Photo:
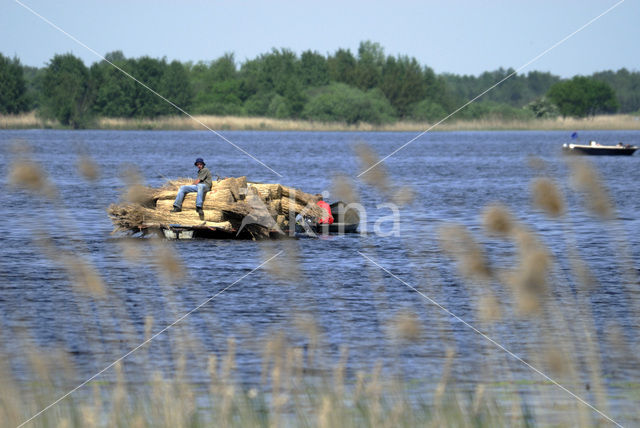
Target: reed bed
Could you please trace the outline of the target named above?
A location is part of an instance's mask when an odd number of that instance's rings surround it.
[[[128,130],[202,130],[208,128],[219,130],[303,131],[337,131],[358,132],[375,131],[398,132],[420,132],[431,128],[435,123],[426,122],[400,121],[379,125],[367,123],[348,124],[344,122],[321,122],[305,120],[281,119],[261,117],[196,115],[192,118],[184,116],[170,116],[151,119],[107,118],[97,118],[90,127],[97,129]],[[494,130],[640,130],[640,115],[620,114],[617,115],[601,115],[586,119],[568,118],[556,118],[521,120],[498,119],[494,118],[473,120],[458,120],[454,117],[434,127],[433,131],[471,131]],[[0,129],[63,128],[56,121],[40,119],[35,112],[18,115],[0,115]]]
[[[386,320],[387,332],[396,349],[407,349],[426,340],[435,342],[443,355],[440,375],[431,391],[416,394],[414,385],[402,377],[385,372],[379,363],[367,369],[351,370],[350,344],[342,343],[337,359],[329,357],[330,347],[312,313],[300,311],[291,326],[277,329],[254,345],[261,352],[261,382],[251,385],[238,381],[237,356],[242,350],[232,335],[221,353],[209,353],[200,338],[184,322],[163,333],[170,344],[173,369],[169,374],[152,369],[159,347],[141,346],[136,364],[121,360],[71,394],[64,396],[76,386],[77,371],[67,349],[39,349],[29,339],[29,331],[21,331],[22,345],[18,353],[5,347],[6,340],[0,340],[0,377],[0,426],[69,427],[198,427],[203,426],[258,427],[302,426],[307,427],[374,427],[455,426],[459,427],[536,426],[574,427],[613,426],[619,421],[631,425],[640,424],[638,414],[612,414],[600,350],[606,347],[620,367],[638,367],[637,332],[624,331],[621,325],[609,325],[604,336],[597,334],[588,293],[595,285],[578,253],[569,254],[571,268],[569,277],[558,268],[559,260],[530,226],[523,223],[505,206],[496,204],[481,210],[483,230],[472,232],[463,225],[448,223],[437,229],[440,247],[458,271],[480,330],[493,337],[517,323],[528,323],[527,335],[535,336],[538,346],[520,350],[523,360],[518,362],[486,340],[478,358],[484,360],[483,377],[470,391],[454,373],[457,346],[452,337],[451,316],[430,305],[393,311],[384,293],[390,279],[369,262],[362,275],[369,280],[373,299]],[[35,240],[45,256],[57,262],[72,278],[79,313],[75,322],[82,322],[87,332],[86,352],[112,345],[95,332],[115,321],[120,331],[129,332],[136,340],[125,343],[129,350],[163,332],[150,315],[146,317],[143,333],[136,331],[121,302],[90,262],[82,244],[69,249],[41,231],[37,218],[31,226]],[[158,291],[167,303],[167,312],[177,319],[173,304],[179,300],[185,267],[170,245],[160,239],[122,240],[122,258],[136,267],[151,264],[157,267]],[[298,246],[295,241],[280,241],[258,246],[267,271],[275,283],[301,287],[315,287],[304,279]],[[593,166],[581,162],[572,165],[574,189],[585,196],[587,209],[610,230],[614,208]],[[574,239],[566,215],[566,198],[555,179],[542,174],[531,185],[533,208],[547,214],[571,243]],[[440,301],[442,279],[436,270],[425,269],[424,241],[417,242],[402,238],[419,292]],[[36,192],[42,181],[32,183],[20,172],[27,153],[14,162],[8,177],[12,186],[54,203],[56,192]],[[621,289],[636,315],[639,309],[637,279],[623,246],[618,256],[628,274]],[[512,263],[497,265],[491,263],[491,239],[511,247]],[[389,199],[394,198],[394,184],[383,170],[367,181]],[[514,368],[525,360],[550,376],[548,380],[530,372],[530,381],[517,379]],[[358,150],[364,167],[377,163],[376,153],[362,145]],[[336,177],[336,186],[355,201],[358,197],[344,177]],[[47,218],[68,228],[63,211],[51,210]],[[625,400],[638,404],[638,385],[627,387]],[[556,386],[556,381],[597,408],[600,414]],[[361,252],[376,258],[376,247],[365,245]],[[12,364],[21,365],[28,376],[16,375]],[[6,339],[14,332],[2,326],[0,337]]]
[[[419,132],[431,128],[435,123],[423,122],[399,121],[389,124],[376,125],[367,123],[349,124],[341,122],[322,122],[299,120],[226,116],[195,116],[195,120],[185,117],[177,116],[150,120],[112,119],[101,119],[98,126],[102,129],[162,129],[193,130],[204,129],[201,123],[212,129],[233,130],[307,131],[382,131],[397,132],[408,131]],[[592,118],[583,119],[569,118],[561,118],[521,120],[490,119],[468,120],[456,120],[455,117],[434,127],[433,130],[448,131],[514,130],[640,130],[640,115],[600,115]]]
[[[56,121],[39,118],[34,110],[33,112],[15,115],[4,115],[0,114],[0,129],[38,129],[60,127],[60,125]]]

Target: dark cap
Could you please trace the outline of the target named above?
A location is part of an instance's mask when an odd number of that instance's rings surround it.
[[[204,165],[206,165],[203,159],[204,158],[197,158],[194,163],[194,165],[198,165],[196,164],[201,163]]]

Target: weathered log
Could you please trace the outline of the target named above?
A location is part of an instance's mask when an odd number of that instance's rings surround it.
[[[281,186],[282,190],[282,199],[293,199],[297,202],[303,205],[307,205],[314,204],[320,199],[320,195],[315,195],[303,192],[301,190],[286,186]]]
[[[251,208],[246,201],[240,201],[232,203],[215,202],[215,208],[223,213],[224,216],[229,219],[233,218],[237,219],[241,219],[251,213]]]
[[[151,218],[161,220],[164,222],[182,224],[196,224],[205,221],[218,222],[225,221],[226,217],[220,209],[204,209],[202,218],[193,208],[189,209],[183,208],[182,212],[176,213],[171,213],[172,205],[171,201],[158,201],[158,203],[169,206],[156,207],[155,213],[147,214],[147,218]],[[165,221],[162,219],[171,219],[171,221]]]
[[[277,215],[282,213],[282,204],[281,199],[276,199],[278,200],[273,200],[269,202],[269,211],[273,214]]]
[[[283,197],[280,201],[281,208],[279,212],[280,214],[284,215],[288,218],[295,218],[296,215],[301,213],[305,216],[320,218],[326,215],[325,211],[321,208],[314,202],[312,204],[306,205],[299,202],[298,201]]]
[[[244,195],[246,195],[247,183],[246,176],[236,178],[232,177],[221,180],[216,183],[216,189],[229,189],[231,192],[235,201],[239,201],[244,199]]]
[[[216,222],[207,221],[203,223],[203,226],[216,228],[231,232],[231,231],[235,230],[234,229],[230,221]]]
[[[205,193],[203,204],[203,210],[211,209],[215,209],[215,205],[217,202],[232,203],[234,200],[230,189],[219,189]],[[197,194],[194,192],[186,195],[182,205],[183,210],[190,209],[195,210],[195,206]],[[176,195],[172,198],[168,199],[160,199],[156,201],[156,208],[159,209],[172,210]]]
[[[261,183],[248,183],[249,189],[253,188],[256,189],[264,200],[276,200],[282,198],[282,186],[276,183],[272,184],[268,183],[265,184]]]

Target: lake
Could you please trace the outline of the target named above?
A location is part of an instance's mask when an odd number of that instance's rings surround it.
[[[332,192],[332,179],[337,173],[355,177],[363,170],[353,145],[364,142],[382,157],[416,137],[414,133],[273,132],[228,131],[221,134],[272,169],[267,168],[212,133],[192,131],[90,131],[22,130],[0,132],[2,182],[0,272],[0,346],[18,380],[30,378],[22,355],[33,346],[67,351],[75,369],[66,386],[75,386],[140,344],[145,339],[145,318],[153,317],[152,333],[160,331],[220,291],[227,289],[123,362],[129,378],[143,382],[156,370],[171,376],[181,336],[192,338],[196,351],[188,353],[190,380],[199,382],[210,354],[225,356],[231,337],[235,338],[238,380],[245,386],[260,384],[265,341],[279,334],[308,351],[310,344],[302,320],[312,319],[324,347],[315,369],[328,371],[340,358],[342,348],[348,345],[347,377],[381,364],[385,373],[410,381],[418,391],[428,391],[440,381],[448,350],[456,352],[450,376],[462,389],[471,390],[480,382],[497,387],[506,382],[524,391],[539,387],[544,379],[428,300],[432,299],[533,365],[545,367],[543,347],[555,341],[574,343],[572,356],[581,366],[594,354],[581,338],[591,331],[612,414],[628,421],[637,408],[640,308],[637,304],[640,242],[640,156],[589,158],[601,176],[616,209],[615,219],[604,222],[584,209],[583,197],[570,187],[570,171],[560,149],[569,132],[429,132],[384,162],[393,186],[408,186],[416,193],[413,201],[394,212],[383,194],[358,179],[355,185],[367,215],[360,234],[274,242],[203,240],[164,242],[181,261],[185,276],[179,280],[163,277],[152,240],[115,236],[105,209],[120,197],[126,171],[135,168],[150,186],[159,186],[168,178],[195,176],[194,159],[202,156],[214,175],[248,177],[251,182],[279,182],[311,193]],[[462,278],[450,257],[440,249],[438,230],[450,223],[465,225],[482,247],[497,273],[514,264],[514,245],[483,233],[482,208],[497,201],[506,205],[517,219],[535,231],[554,257],[549,288],[556,312],[546,319],[517,316],[510,289],[494,281],[483,289]],[[12,148],[16,143],[29,146],[34,168],[43,168],[58,194],[56,203],[8,186],[8,171],[17,156]],[[561,221],[552,219],[532,206],[531,181],[542,175],[554,178],[566,197],[567,212]],[[66,254],[88,262],[103,280],[110,297],[97,300],[78,290],[59,256]],[[640,131],[592,131],[581,133],[581,140],[594,139],[604,144],[640,144]],[[491,325],[482,324],[476,310],[486,289],[505,304],[501,320]],[[418,340],[401,341],[393,331],[400,313],[417,316]],[[588,264],[593,285],[585,292],[569,271],[572,251]],[[89,156],[98,166],[98,179],[88,182],[77,170],[79,156]],[[284,252],[272,262],[288,272],[281,276],[256,267],[280,250]],[[593,381],[587,368],[578,374],[580,395],[591,401],[593,392],[581,387]],[[622,354],[608,344],[613,331],[619,332],[627,348]],[[568,402],[575,400],[551,384],[549,400]],[[114,379],[114,373],[107,370],[100,379]]]

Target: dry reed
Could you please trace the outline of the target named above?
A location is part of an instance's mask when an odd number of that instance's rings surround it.
[[[212,129],[223,130],[313,131],[352,131],[356,132],[371,131],[420,132],[430,128],[434,123],[426,122],[398,121],[388,124],[377,125],[366,123],[349,124],[342,122],[321,122],[305,120],[280,119],[261,117],[193,115],[195,120],[184,116],[170,116],[151,119],[99,118],[92,126],[97,129],[186,130],[201,130],[206,129],[203,124]],[[459,120],[454,117],[434,128],[435,131],[523,130],[640,130],[640,117],[632,114],[618,114],[616,115],[601,115],[586,119],[568,118],[561,118],[517,120],[499,119],[494,118],[473,120]],[[0,129],[61,128],[60,124],[54,121],[39,118],[32,112],[20,115],[0,115]]]
[[[565,208],[564,199],[560,190],[556,184],[550,179],[545,177],[534,180],[532,184],[532,191],[535,205],[545,211],[550,217],[558,217],[564,214]]]
[[[569,162],[572,172],[571,183],[575,189],[584,193],[587,201],[587,206],[592,213],[604,219],[611,219],[613,215],[614,211],[613,205],[609,197],[601,179],[592,164],[585,160],[578,159],[574,159]]]

